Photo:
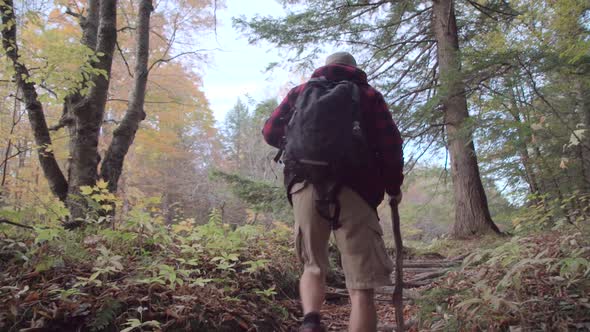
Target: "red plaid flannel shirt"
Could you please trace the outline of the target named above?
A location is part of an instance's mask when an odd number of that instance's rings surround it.
[[[360,88],[360,103],[362,114],[362,123],[368,143],[375,153],[376,163],[376,168],[365,174],[359,174],[356,180],[347,184],[361,195],[371,205],[375,207],[382,201],[385,190],[390,196],[399,194],[403,179],[403,163],[402,140],[398,129],[394,122],[382,95],[375,89],[368,84],[366,73],[358,68],[337,64],[317,68],[311,77],[324,77],[329,80],[338,81],[343,80],[354,81]],[[286,126],[290,119],[297,97],[304,90],[306,83],[292,89],[277,108],[273,112],[266,122],[262,131],[266,142],[275,147],[280,148],[284,139]]]

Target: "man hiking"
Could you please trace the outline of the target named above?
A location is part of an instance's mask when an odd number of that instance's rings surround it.
[[[327,57],[325,66],[316,69],[309,81],[292,89],[265,123],[263,134],[267,143],[284,151],[283,155],[285,182],[289,199],[294,207],[296,253],[305,266],[300,282],[300,293],[304,315],[301,331],[308,332],[325,331],[320,322],[320,311],[325,295],[325,279],[329,268],[328,243],[332,230],[342,259],[342,264],[352,307],[348,331],[371,332],[377,329],[377,317],[374,302],[374,288],[391,284],[390,275],[393,269],[393,263],[386,253],[376,209],[383,199],[385,191],[396,205],[403,198],[400,189],[403,179],[402,139],[382,95],[367,83],[367,74],[358,68],[354,56],[345,52],[338,52]]]

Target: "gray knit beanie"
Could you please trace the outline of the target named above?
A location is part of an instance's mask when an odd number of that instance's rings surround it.
[[[355,58],[349,53],[347,52],[337,52],[327,57],[325,65],[336,64],[342,64],[351,66],[356,67],[357,65]]]

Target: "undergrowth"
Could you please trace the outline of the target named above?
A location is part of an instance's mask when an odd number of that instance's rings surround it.
[[[513,236],[504,239],[486,238],[477,250],[470,244],[454,250],[455,253],[469,253],[459,270],[448,272],[444,278],[429,287],[422,295],[418,303],[420,330],[429,331],[586,331],[590,325],[590,220],[589,216],[590,208],[584,203],[580,209],[570,209],[568,213],[563,213],[563,205],[540,201],[523,210],[514,220]],[[433,245],[448,248],[458,244],[453,241],[443,241]],[[576,203],[588,202],[588,195],[577,198]]]
[[[234,229],[222,223],[219,211],[213,211],[208,222],[197,226],[194,220],[186,219],[175,225],[164,225],[153,200],[138,204],[121,223],[105,225],[104,220],[87,220],[84,229],[70,232],[59,227],[36,227],[33,232],[2,229],[4,236],[0,238],[0,331],[15,331],[31,328],[47,331],[81,330],[86,331],[235,331],[255,329],[262,331],[278,331],[287,330],[296,306],[292,299],[298,266],[290,249],[291,230],[287,225],[276,223],[270,228],[248,225]]]

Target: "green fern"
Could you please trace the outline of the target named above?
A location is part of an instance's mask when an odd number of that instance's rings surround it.
[[[101,308],[97,313],[93,321],[89,325],[89,326],[93,332],[101,331],[105,330],[108,326],[112,325],[117,317],[121,311],[122,307],[122,303],[112,298],[107,298]]]
[[[220,225],[222,222],[222,215],[220,210],[216,208],[213,208],[209,215],[209,223],[216,225]]]

